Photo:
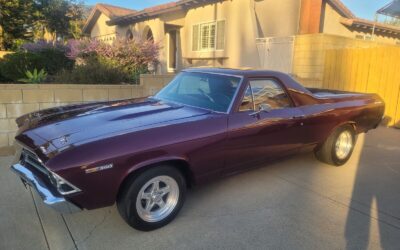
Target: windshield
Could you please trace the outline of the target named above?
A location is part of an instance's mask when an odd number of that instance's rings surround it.
[[[155,98],[172,101],[188,105],[207,109],[220,112],[227,112],[240,82],[241,78],[232,76],[220,75],[206,73],[190,72],[182,72],[175,77],[171,82],[158,93]]]

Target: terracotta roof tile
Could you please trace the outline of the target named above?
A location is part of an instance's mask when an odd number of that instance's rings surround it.
[[[103,13],[110,17],[122,16],[130,14],[137,12],[136,10],[129,9],[111,5],[107,4],[99,3],[100,4],[96,4],[95,8],[97,7],[100,11],[105,12],[107,13]]]
[[[107,4],[97,3],[92,9],[89,15],[83,28],[83,32],[85,33],[89,33],[94,24],[101,13],[102,13],[107,16],[111,19],[116,17],[128,15],[137,12],[136,10],[129,9],[115,6]]]
[[[341,23],[347,26],[361,25],[369,27],[374,27],[375,25],[375,28],[380,29],[387,31],[391,31],[395,33],[400,34],[400,27],[398,26],[391,25],[364,19],[360,18],[341,18]]]
[[[227,1],[225,0],[178,0],[180,1],[176,1],[163,4],[143,9],[143,10],[124,16],[114,18],[110,21],[107,23],[110,25],[115,25],[120,23],[121,22],[125,22],[128,20],[136,20],[137,18],[148,17],[156,15],[160,13],[165,13],[175,11],[179,8],[190,8],[190,6],[198,6],[207,4],[213,2],[218,2]]]

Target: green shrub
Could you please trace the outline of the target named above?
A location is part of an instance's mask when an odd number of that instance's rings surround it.
[[[140,84],[140,74],[144,74],[149,73],[149,71],[147,67],[147,65],[140,65],[142,66],[137,66],[137,67],[132,69],[129,73],[129,78],[130,82],[134,83],[135,84]]]
[[[36,67],[36,69],[44,69],[49,75],[53,75],[60,71],[64,69],[73,69],[74,61],[66,57],[63,52],[55,49],[46,49],[36,52],[22,52],[22,51],[11,54],[5,55],[0,66],[0,74],[5,78],[9,80],[16,81],[20,79],[25,77],[25,73],[29,70],[29,71],[33,71]]]
[[[65,56],[64,52],[56,49],[44,49],[44,50],[37,52],[37,53],[45,66],[44,68],[47,73],[51,75],[54,75],[58,72],[64,69],[69,70],[73,68],[74,64],[74,60],[69,59]]]
[[[92,84],[118,84],[129,80],[129,76],[120,69],[116,68],[111,65],[94,60],[88,63],[83,65],[77,65],[71,70],[65,70],[56,75],[55,79],[57,82],[64,83]]]
[[[20,79],[25,77],[25,72],[29,70],[33,70],[35,68],[45,68],[45,65],[40,56],[36,54],[27,52],[15,52],[17,53],[9,54],[5,55],[1,62],[0,66],[0,70],[1,74],[5,79],[13,81],[17,81]]]
[[[32,72],[28,70],[25,74],[26,74],[26,78],[20,79],[19,81],[26,83],[39,83],[43,82],[46,78],[47,77],[47,73],[42,69],[39,71],[35,68]]]

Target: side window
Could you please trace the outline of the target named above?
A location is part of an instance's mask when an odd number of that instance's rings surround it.
[[[279,83],[274,80],[270,79],[257,79],[255,80],[250,80],[250,85],[252,89],[254,102],[256,109],[262,104],[266,104],[270,106],[271,109],[280,109],[284,108],[291,107],[291,102],[285,90],[281,87]]]
[[[252,110],[254,109],[253,98],[250,86],[248,86],[246,90],[240,106],[239,109],[239,111],[245,111]]]

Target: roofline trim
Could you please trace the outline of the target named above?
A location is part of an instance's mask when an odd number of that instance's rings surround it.
[[[149,18],[155,17],[162,14],[176,11],[188,9],[197,7],[208,3],[217,2],[222,2],[227,0],[179,0],[181,1],[166,3],[167,4],[158,5],[148,8],[142,10],[135,13],[130,14],[123,16],[113,18],[106,23],[111,26],[121,24],[125,24],[127,23],[140,21]]]
[[[339,21],[344,25],[349,26],[349,27],[358,25],[372,28],[375,26],[376,29],[380,29],[388,31],[391,33],[398,34],[400,34],[400,27],[398,27],[391,25],[381,23],[359,18],[343,18]]]

